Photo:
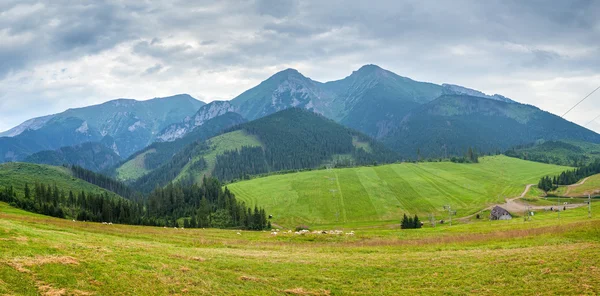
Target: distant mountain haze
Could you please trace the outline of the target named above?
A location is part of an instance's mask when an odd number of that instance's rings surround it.
[[[102,142],[105,137],[111,137],[111,149],[121,157],[125,158],[155,141],[159,132],[172,123],[181,122],[193,115],[204,103],[195,99],[188,95],[178,95],[170,97],[157,98],[145,101],[139,101],[128,99],[118,99],[97,105],[74,109],[70,109],[58,114],[31,119],[12,129],[0,134],[0,161],[14,161],[21,160],[34,153],[44,150],[54,150],[62,147],[76,145],[87,142]]]

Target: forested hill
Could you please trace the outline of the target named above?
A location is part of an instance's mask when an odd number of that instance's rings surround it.
[[[69,165],[76,165],[92,171],[101,171],[109,168],[119,163],[121,159],[115,152],[101,143],[95,142],[89,142],[73,146],[62,147],[56,150],[48,150],[35,153],[27,157],[24,161],[26,162],[59,166],[66,164]]]
[[[408,157],[415,158],[418,150],[424,158],[434,158],[453,155],[462,155],[471,146],[483,153],[504,151],[514,146],[544,140],[548,141],[566,139],[596,143],[600,143],[600,135],[533,106],[465,95],[444,95],[412,111],[399,122],[391,137],[384,139],[385,144]]]
[[[211,175],[222,181],[227,181],[246,178],[250,176],[280,171],[311,169],[328,165],[343,166],[366,165],[399,161],[400,156],[365,135],[342,126],[331,120],[305,109],[290,108],[259,119],[230,128],[221,135],[212,138],[203,143],[193,143],[174,156],[171,161],[137,180],[133,186],[146,193],[158,186],[163,186],[173,181],[201,182],[204,175]]]
[[[165,188],[160,188],[149,194],[147,199],[129,200],[81,179],[85,179],[115,191],[131,195],[127,188],[98,174],[75,167],[71,168],[25,163],[0,163],[0,201],[25,210],[55,217],[97,222],[163,226],[238,228],[260,230],[270,227],[265,210],[254,205],[253,209],[236,199],[234,194],[213,178],[207,178],[199,185],[185,186],[181,184],[170,185]]]
[[[230,130],[243,130],[249,134],[258,137],[265,149],[243,150],[233,153],[229,153],[218,158],[215,175],[224,179],[239,178],[243,175],[236,175],[236,171],[243,172],[251,168],[255,168],[264,162],[266,171],[294,170],[317,167],[326,163],[332,163],[337,166],[364,165],[391,162],[399,160],[399,156],[382,145],[365,135],[345,127],[327,118],[307,110],[299,108],[290,108],[266,117],[237,126]],[[243,168],[245,161],[247,168]],[[237,170],[234,166],[240,166]]]
[[[516,146],[503,153],[508,156],[533,161],[578,167],[591,163],[595,160],[600,158],[600,144],[570,140],[563,140],[559,141],[547,141],[533,144]]]
[[[173,160],[174,156],[182,151],[187,146],[195,142],[202,142],[221,133],[223,130],[239,124],[245,123],[247,121],[237,113],[228,112],[224,114],[208,120],[202,125],[195,128],[183,137],[170,142],[155,142],[144,149],[137,152],[115,168],[104,173],[114,176],[123,181],[128,181],[137,179],[162,166]]]

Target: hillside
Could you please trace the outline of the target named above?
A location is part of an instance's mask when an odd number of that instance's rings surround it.
[[[86,142],[100,142],[106,137],[111,137],[115,143],[110,148],[116,153],[125,158],[153,142],[160,131],[172,123],[179,122],[192,115],[204,104],[187,95],[177,95],[170,97],[139,101],[127,99],[120,99],[107,102],[103,104],[67,110],[58,114],[32,119],[10,130],[0,134],[0,162],[9,161],[19,161],[31,154],[44,150],[54,150],[61,147],[77,145]]]
[[[589,195],[596,197],[600,196],[600,174],[596,174],[585,179],[581,182],[574,185],[568,186],[564,193],[566,196],[573,197],[586,197]]]
[[[440,96],[443,90],[441,86],[435,84],[415,81],[409,78],[403,77],[374,65],[365,65],[344,79],[325,83],[323,87],[336,94],[334,103],[340,105],[338,114],[334,118],[339,118],[339,122],[346,126],[380,139],[386,137],[398,118],[401,118],[411,110]]]
[[[570,140],[561,140],[557,141],[546,141],[538,143],[513,147],[505,152],[505,155],[533,161],[571,166],[575,167],[591,163],[596,159],[600,158],[600,144]]]
[[[69,191],[76,193],[83,191],[96,194],[106,194],[113,197],[118,197],[118,195],[82,180],[74,177],[69,169],[64,167],[25,163],[5,163],[0,165],[0,191],[7,186],[12,185],[18,194],[22,196],[25,184],[32,186],[37,183],[54,186],[55,185],[62,190]]]
[[[315,171],[272,176],[234,183],[227,186],[239,198],[249,204],[257,203],[265,207],[268,213],[273,215],[273,222],[290,227],[303,223],[311,225],[320,224],[341,224],[370,221],[382,221],[398,219],[405,213],[426,217],[428,213],[433,213],[438,217],[448,217],[443,209],[443,205],[451,205],[459,217],[478,212],[488,204],[503,201],[505,197],[512,197],[520,195],[527,184],[536,184],[541,176],[555,174],[569,168],[520,160],[504,156],[481,157],[479,164],[458,164],[449,162],[409,163]]]
[[[318,114],[298,108],[291,108],[273,114],[263,118],[233,127],[223,134],[208,140],[204,143],[196,143],[192,144],[176,155],[173,160],[138,180],[134,183],[146,190],[152,189],[156,184],[163,185],[173,180],[194,181],[199,183],[204,175],[212,175],[224,181],[245,178],[255,175],[278,171],[309,169],[334,163],[339,166],[392,162],[398,160],[399,156],[368,137],[344,127]]]
[[[170,142],[156,142],[137,152],[124,162],[117,167],[114,174],[120,180],[127,181],[137,179],[150,172],[171,161],[172,157],[181,151],[187,146],[198,141],[202,142],[217,135],[225,129],[246,122],[240,115],[236,113],[229,112],[208,120],[201,126],[199,126],[192,131],[188,133],[183,137]]]
[[[94,142],[89,142],[73,146],[62,147],[56,150],[48,150],[35,153],[25,158],[24,162],[43,164],[58,166],[66,164],[79,166],[89,170],[98,172],[109,168],[120,162],[121,158],[112,150],[100,143]]]
[[[570,139],[600,143],[600,135],[533,106],[463,95],[445,95],[412,111],[398,123],[397,128],[384,142],[390,147],[411,158],[416,158],[416,150],[420,150],[422,156],[436,158],[448,155],[463,155],[471,145],[481,152],[500,152],[516,145],[544,140]]]

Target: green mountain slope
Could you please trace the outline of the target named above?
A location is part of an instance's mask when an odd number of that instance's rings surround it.
[[[172,123],[179,122],[192,115],[204,104],[187,95],[179,95],[166,98],[160,98],[144,101],[121,99],[110,101],[103,104],[68,110],[59,114],[32,119],[10,130],[0,134],[0,143],[0,162],[23,160],[27,155],[44,150],[53,150],[62,147],[75,145],[87,142],[100,142],[104,137],[109,136],[114,140],[113,150],[121,156],[126,157],[152,143],[160,131]]]
[[[600,135],[533,106],[463,95],[445,95],[414,110],[406,116],[398,123],[396,128],[384,141],[388,146],[411,158],[415,158],[418,149],[423,157],[442,157],[446,155],[463,155],[471,145],[481,152],[490,152],[503,151],[515,145],[543,140],[573,139],[600,143]]]
[[[600,144],[570,140],[563,140],[559,141],[543,141],[539,143],[514,147],[506,151],[505,155],[533,161],[578,167],[583,165],[592,163],[596,159],[600,158]]]
[[[205,175],[212,175],[224,181],[245,178],[254,175],[279,171],[309,169],[337,162],[336,165],[370,164],[396,161],[400,158],[393,152],[368,137],[340,125],[322,116],[300,108],[291,108],[232,128],[222,135],[210,139],[203,143],[193,143],[174,156],[173,160],[138,180],[135,184],[143,190],[151,190],[156,184],[163,185],[173,180],[200,182]]]
[[[22,194],[26,183],[30,186],[39,183],[47,185],[55,185],[62,190],[69,191],[76,193],[83,191],[96,194],[106,194],[113,197],[121,197],[114,193],[82,180],[74,177],[69,169],[65,167],[52,166],[46,165],[27,163],[5,163],[0,165],[0,190],[9,185],[12,185],[17,193]]]
[[[448,217],[442,206],[450,204],[457,213],[457,217],[473,214],[493,203],[503,201],[505,197],[512,197],[520,195],[528,184],[536,183],[542,175],[557,173],[569,168],[532,162],[504,156],[482,157],[479,164],[458,164],[449,162],[413,163],[394,164],[370,167],[344,168],[277,175],[229,184],[228,188],[239,198],[249,204],[261,204],[273,218],[273,222],[290,228],[301,224],[343,224],[357,222],[393,220],[396,224],[404,212],[426,218],[428,213],[434,213],[438,219]]]
[[[336,94],[335,103],[341,105],[340,112],[336,116],[342,124],[377,138],[385,137],[392,127],[391,125],[397,118],[401,118],[411,110],[438,97],[442,94],[442,87],[435,84],[415,81],[383,69],[375,65],[367,65],[354,72],[349,76],[341,80],[326,83],[323,87]]]
[[[112,150],[100,143],[94,142],[90,142],[72,146],[62,147],[56,150],[48,150],[35,153],[25,158],[24,162],[53,165],[56,166],[60,166],[64,164],[76,165],[92,171],[101,171],[111,167],[120,162],[121,158]]]
[[[124,181],[135,180],[169,162],[172,157],[189,145],[197,141],[203,141],[217,135],[223,130],[242,123],[247,122],[238,113],[228,112],[220,116],[208,120],[203,125],[196,128],[182,138],[176,140],[171,142],[156,142],[137,152],[122,164],[117,167],[115,175],[119,179]]]

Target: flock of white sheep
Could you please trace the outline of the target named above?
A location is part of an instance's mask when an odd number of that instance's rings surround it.
[[[272,229],[271,231],[271,235],[275,236],[279,234],[287,235],[291,235],[292,233],[295,235],[305,235],[309,234],[318,235],[344,235],[353,236],[355,235],[354,231],[346,232],[339,230],[315,230],[311,231],[305,229],[293,232],[290,230],[284,231],[280,231],[280,229]]]

